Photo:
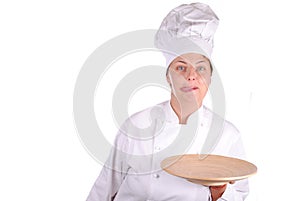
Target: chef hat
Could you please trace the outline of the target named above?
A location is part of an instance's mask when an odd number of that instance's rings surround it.
[[[167,15],[162,22],[160,27],[155,36],[155,46],[162,51],[166,59],[167,68],[176,57],[186,53],[190,53],[192,52],[201,54],[205,56],[210,60],[213,46],[213,37],[218,25],[219,20],[215,13],[211,9],[208,5],[201,3],[193,3],[191,4],[184,4],[177,7],[170,11]]]

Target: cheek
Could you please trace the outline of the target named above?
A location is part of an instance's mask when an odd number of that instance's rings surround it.
[[[175,85],[181,85],[181,84],[186,82],[183,76],[180,74],[173,72],[175,73],[169,73],[168,77],[167,75],[167,80],[169,84],[177,86]]]
[[[199,79],[199,83],[202,85],[204,85],[208,88],[211,82],[211,76],[203,76]]]

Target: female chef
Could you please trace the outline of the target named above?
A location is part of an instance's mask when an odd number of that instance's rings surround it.
[[[167,173],[160,168],[160,163],[165,157],[176,154],[197,153],[205,147],[209,147],[209,153],[239,158],[244,158],[244,150],[239,132],[232,124],[214,113],[203,105],[203,100],[206,95],[210,85],[213,68],[210,60],[213,44],[213,36],[218,25],[218,18],[208,5],[200,3],[193,3],[179,6],[173,9],[164,19],[155,37],[155,46],[161,50],[166,58],[167,73],[166,77],[171,89],[171,96],[170,100],[132,115],[121,127],[115,141],[115,146],[94,185],[87,199],[89,201],[144,201],[148,200],[159,201],[214,201],[218,200],[235,201],[244,200],[248,193],[248,181],[244,180],[233,182],[220,186],[209,187],[194,183]]]

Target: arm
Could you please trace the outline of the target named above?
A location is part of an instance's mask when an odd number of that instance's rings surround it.
[[[112,201],[116,195],[121,185],[123,180],[126,176],[126,167],[125,154],[121,151],[123,147],[125,141],[120,134],[119,134],[115,141],[115,147],[112,147],[110,155],[108,159],[102,169],[100,174],[94,184],[88,196],[87,201]],[[115,148],[118,147],[119,149]]]
[[[121,182],[122,176],[118,173],[104,166],[99,176],[93,186],[91,190],[87,199],[87,201],[112,201],[117,192],[118,189],[121,184]]]
[[[247,179],[242,179],[244,180],[237,181],[227,185],[225,190],[221,198],[217,201],[241,201],[245,200],[249,192],[249,188],[248,181]],[[247,158],[246,157],[245,151],[244,148],[242,141],[241,135],[238,132],[238,136],[237,139],[233,141],[232,145],[229,151],[229,155],[232,157],[243,159]]]
[[[230,182],[230,183],[224,186],[216,187],[210,187],[211,196],[211,200],[214,201],[218,200],[219,201],[241,201],[245,200],[249,192],[248,181],[247,179],[246,179],[234,182]],[[221,154],[220,155],[224,154],[228,156],[243,159],[245,159],[245,153],[240,133],[238,131],[235,127],[229,124],[227,124],[224,130],[225,140],[222,141],[217,148],[217,153]],[[229,149],[227,149],[225,153],[223,151],[225,150],[226,144]],[[228,146],[229,143],[229,148]]]

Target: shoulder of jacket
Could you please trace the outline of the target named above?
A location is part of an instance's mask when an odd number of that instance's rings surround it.
[[[153,119],[162,117],[164,114],[165,104],[168,102],[166,101],[153,106],[147,108],[133,114],[125,120],[125,124],[131,123],[140,128],[144,128],[149,126],[152,123]]]
[[[227,132],[239,134],[239,131],[235,125],[231,122],[225,119],[225,118],[214,112],[209,108],[205,106],[204,107],[204,116],[212,121],[216,121],[223,125],[223,132]]]

